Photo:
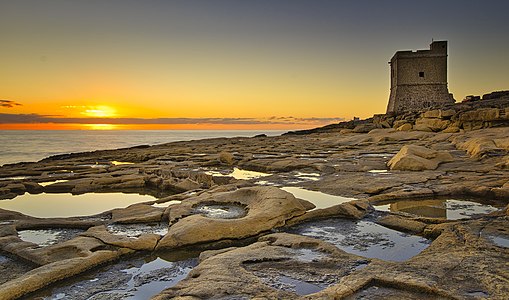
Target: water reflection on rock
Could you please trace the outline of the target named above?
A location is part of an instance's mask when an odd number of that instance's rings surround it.
[[[420,200],[403,200],[394,202],[387,204],[375,205],[377,210],[395,212],[402,212],[418,216],[433,218],[438,218],[452,220],[467,218],[478,215],[487,214],[496,211],[498,208],[494,206],[466,200],[444,199],[424,199]]]
[[[282,190],[286,191],[292,194],[296,197],[310,202],[314,204],[316,209],[321,209],[330,207],[336,205],[354,200],[357,200],[354,198],[350,198],[339,196],[327,194],[320,192],[308,190],[298,187],[283,187]]]
[[[136,238],[143,234],[157,234],[163,236],[168,232],[168,224],[111,224],[107,226],[108,231],[113,234],[118,235],[126,236],[132,238]]]
[[[290,232],[309,236],[323,240],[333,244],[344,251],[369,258],[377,258],[392,261],[405,261],[418,254],[430,245],[430,241],[424,238],[403,233],[387,228],[370,221],[354,221],[342,219],[328,219],[324,220],[302,224],[290,229]]]
[[[233,171],[221,171],[211,170],[204,172],[209,175],[222,177],[223,176],[227,176],[232,177],[236,179],[243,180],[247,180],[259,178],[273,175],[271,174],[253,171],[245,170],[237,168],[233,168]]]
[[[42,229],[40,230],[23,230],[18,232],[18,236],[24,241],[30,242],[38,245],[43,247],[59,243],[73,238],[85,230],[77,229]]]
[[[63,283],[57,286],[38,293],[33,297],[41,297],[48,300],[65,299],[85,300],[86,299],[129,299],[134,300],[149,299],[163,290],[173,286],[186,277],[189,272],[197,265],[197,260],[193,258],[177,261],[173,261],[169,260],[163,256],[152,256],[144,258],[132,258],[128,260],[124,260],[116,264],[104,267],[94,272],[73,279],[72,282]]]
[[[26,193],[11,200],[4,200],[0,201],[0,208],[19,212],[29,216],[46,218],[59,217],[85,216],[98,214],[116,208],[122,208],[137,203],[156,200],[154,197],[147,195],[118,193],[91,193],[75,195],[69,193],[51,194],[53,193],[31,194]]]

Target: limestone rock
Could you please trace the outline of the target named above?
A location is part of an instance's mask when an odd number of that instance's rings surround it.
[[[398,120],[394,121],[393,126],[393,128],[398,128],[403,125],[407,123],[412,124],[412,122],[408,120],[404,119],[402,120]]]
[[[376,128],[376,126],[372,124],[360,124],[362,125],[357,125],[353,130],[354,133],[367,133],[372,130]]]
[[[132,250],[125,249],[121,249],[116,251],[106,250],[98,250],[85,257],[78,257],[66,259],[62,258],[46,265],[37,268],[27,273],[20,277],[0,285],[0,299],[16,299],[47,286],[58,281],[71,277],[98,266],[117,259],[121,256],[132,252]]]
[[[387,215],[377,220],[377,224],[378,223],[389,228],[401,231],[407,232],[414,233],[414,234],[423,232],[427,225],[425,223],[394,215]]]
[[[98,226],[90,228],[87,232],[82,233],[82,236],[91,237],[99,240],[105,244],[114,246],[122,248],[126,248],[134,250],[147,251],[152,251],[155,247],[157,243],[160,239],[160,236],[156,234],[143,234],[136,238],[132,238],[125,236],[119,235],[115,235],[108,232],[105,226]]]
[[[444,119],[452,117],[456,112],[456,111],[452,109],[447,110],[443,110],[439,109],[437,110],[432,110],[426,111],[422,114],[423,118],[433,118]]]
[[[277,277],[286,276],[310,282],[320,281],[321,278],[339,279],[361,263],[366,263],[371,261],[355,255],[346,253],[327,243],[313,238],[283,233],[278,233],[261,237],[259,241],[248,246],[215,251],[208,251],[202,254],[200,264],[191,271],[187,278],[180,282],[175,286],[165,290],[153,298],[154,300],[173,299],[183,299],[189,295],[201,299],[300,299],[299,295],[294,292],[277,288]],[[315,260],[305,261],[300,258],[300,253],[309,253],[316,256]]]
[[[445,133],[456,133],[460,131],[460,128],[458,126],[450,125],[450,126],[443,130],[442,132]]]
[[[235,161],[234,155],[231,153],[223,151],[219,155],[219,161],[228,165],[233,165]]]
[[[178,190],[186,191],[193,190],[201,188],[201,186],[199,183],[188,178],[187,178],[182,181],[177,182],[179,183],[174,184],[174,187]]]
[[[403,124],[396,129],[398,131],[408,131],[412,130],[413,127],[412,124],[408,123],[405,123]]]
[[[440,118],[440,110],[428,110],[430,111],[425,111],[422,115],[423,118]]]
[[[204,193],[194,198],[190,198],[180,204],[173,205],[170,210],[170,220],[171,226],[168,232],[158,244],[157,249],[182,247],[194,244],[212,242],[227,239],[240,239],[250,237],[275,228],[283,226],[288,219],[303,214],[306,209],[293,195],[277,188],[271,187],[253,187],[251,188],[242,188],[236,191],[210,194]],[[237,219],[224,219],[212,218],[197,214],[192,214],[193,208],[201,203],[225,203],[246,205],[247,215]]]
[[[426,131],[430,131],[436,132],[441,131],[445,129],[450,125],[450,121],[446,120],[437,119],[431,118],[420,118],[416,120],[414,128],[415,130]]]
[[[497,108],[479,108],[479,109],[468,111],[466,111],[460,114],[459,119],[461,121],[493,121],[499,119],[500,117],[499,109]]]
[[[400,150],[386,165],[392,170],[420,171],[423,170],[433,170],[437,168],[440,163],[452,161],[453,157],[448,152],[442,151],[437,151],[420,146],[414,145],[405,145]]]
[[[300,223],[318,219],[322,219],[332,217],[339,217],[351,219],[362,219],[372,208],[367,200],[356,200],[336,205],[328,208],[322,209],[317,209],[307,212],[303,215],[293,218],[287,222],[287,226],[292,226]]]
[[[148,222],[146,223],[155,222],[160,222],[162,217],[163,211],[161,208],[154,207],[150,205],[144,204],[134,204],[125,208],[121,208],[115,209],[111,211],[112,215],[112,221],[118,223],[123,223],[127,224],[132,223],[137,223]]]
[[[494,140],[488,137],[474,137],[461,142],[456,142],[456,147],[462,150],[466,150],[469,155],[473,157],[479,158],[483,156],[499,155],[505,152],[505,150],[500,148],[495,144]]]

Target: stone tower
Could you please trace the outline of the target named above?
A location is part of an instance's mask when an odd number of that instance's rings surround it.
[[[429,50],[405,51],[397,51],[389,63],[391,70],[391,88],[389,101],[387,109],[387,113],[420,110],[433,107],[438,107],[456,102],[448,91],[447,72],[447,41],[433,41]]]

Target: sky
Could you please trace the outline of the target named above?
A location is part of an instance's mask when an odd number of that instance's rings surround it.
[[[291,129],[315,127],[358,117],[365,118],[386,111],[390,82],[388,61],[397,50],[427,49],[432,40],[447,40],[449,44],[449,89],[458,101],[471,94],[480,95],[493,91],[509,89],[509,23],[507,17],[509,0],[380,1],[356,0],[140,0],[0,0],[0,129]]]

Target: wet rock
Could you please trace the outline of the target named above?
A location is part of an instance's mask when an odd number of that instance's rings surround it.
[[[95,251],[84,257],[66,258],[61,259],[34,269],[15,279],[0,285],[0,294],[3,299],[16,299],[56,282],[73,276],[97,266],[116,259],[123,255],[130,253],[132,250],[120,249],[118,251],[104,250]]]
[[[1,226],[0,227],[0,237],[3,237],[12,235],[13,236],[17,234],[16,227],[13,225],[3,225]]]
[[[0,255],[0,274],[3,274],[0,278],[0,285],[11,280],[14,280],[27,272],[37,267],[31,264],[13,257],[8,256]]]
[[[348,254],[324,242],[307,237],[280,233],[266,236],[262,238],[258,242],[245,247],[224,249],[220,251],[206,252],[201,255],[201,262],[189,275],[189,276],[174,287],[166,290],[154,298],[158,300],[165,299],[175,299],[191,294],[195,297],[203,299],[210,298],[236,298],[295,299],[299,297],[295,285],[288,285],[281,281],[285,278],[295,278],[294,282],[301,282],[315,285],[322,289],[339,281],[344,276],[352,272],[361,261],[366,262],[366,260],[354,255]]]
[[[287,223],[288,227],[289,226],[312,220],[322,219],[332,217],[340,217],[352,219],[361,219],[367,214],[370,209],[372,209],[368,202],[364,200],[357,200],[344,203],[327,208],[323,209],[319,209],[308,211],[303,215],[290,219]]]
[[[415,234],[423,232],[427,225],[426,223],[421,222],[413,220],[399,216],[393,215],[388,215],[377,219],[377,223],[387,227],[393,229],[400,231],[413,233]]]
[[[44,188],[40,185],[38,183],[32,182],[24,182],[23,184],[25,187],[26,191],[32,194],[41,193],[44,191]]]
[[[91,228],[86,232],[82,234],[82,236],[91,237],[99,240],[105,244],[114,246],[122,248],[126,248],[134,250],[143,250],[152,251],[155,247],[160,238],[159,234],[143,234],[136,238],[131,238],[126,236],[120,235],[116,235],[109,232],[105,226],[99,226]]]

